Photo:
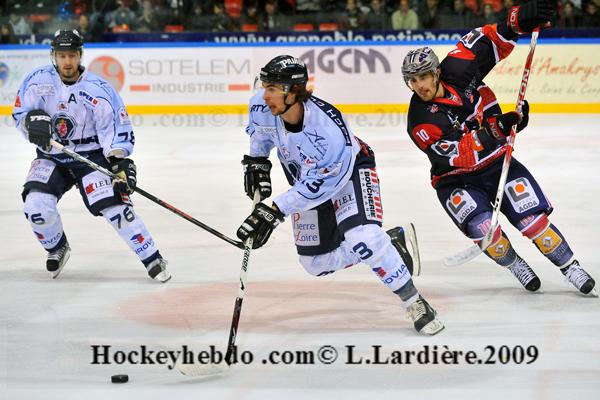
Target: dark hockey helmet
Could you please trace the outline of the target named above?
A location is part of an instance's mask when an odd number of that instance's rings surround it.
[[[298,58],[288,55],[282,55],[274,58],[263,67],[260,72],[260,80],[264,83],[279,84],[284,85],[285,92],[288,92],[292,85],[298,85],[305,86],[308,81],[308,74],[306,66],[304,62]]]
[[[405,83],[408,85],[411,78],[424,73],[429,72],[435,73],[439,67],[439,60],[437,56],[430,47],[423,47],[418,49],[409,51],[403,61],[402,72]]]
[[[77,30],[73,29],[74,30],[60,30],[56,31],[52,40],[51,45],[52,52],[64,50],[81,52],[83,47],[83,39],[81,35]]]

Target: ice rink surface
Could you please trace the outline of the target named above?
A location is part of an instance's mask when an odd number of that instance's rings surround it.
[[[129,364],[93,365],[93,346],[110,346],[110,354],[147,350],[207,349],[211,344],[223,352],[226,343],[241,264],[242,252],[140,196],[134,195],[137,213],[144,219],[168,262],[173,279],[165,285],[149,280],[141,264],[106,222],[87,213],[77,191],[71,190],[58,204],[72,249],[71,258],[59,278],[53,281],[45,270],[45,256],[22,214],[21,187],[35,151],[13,128],[2,128],[0,152],[0,271],[0,399],[8,399],[393,399],[436,398],[445,399],[595,399],[600,391],[600,299],[581,296],[530,242],[500,218],[518,253],[528,261],[542,279],[543,294],[528,294],[511,274],[482,256],[460,267],[448,268],[441,263],[444,257],[470,246],[441,208],[428,180],[429,161],[408,139],[402,121],[374,116],[365,119],[349,118],[355,133],[375,149],[382,186],[386,228],[413,220],[418,230],[424,271],[414,282],[438,312],[447,329],[435,337],[420,337],[405,319],[398,300],[364,264],[318,279],[307,274],[297,261],[289,220],[277,229],[267,247],[252,253],[238,339],[240,351],[253,352],[253,363],[235,366],[228,375],[192,379],[168,368],[168,364]],[[252,205],[243,192],[240,160],[248,145],[240,118],[214,116],[181,128],[177,119],[138,118],[136,153],[139,186],[232,237]],[[536,115],[532,115],[528,130],[517,137],[515,156],[531,170],[556,208],[550,220],[563,232],[584,268],[598,280],[600,276],[600,216],[597,205],[600,194],[599,115]],[[423,352],[429,346],[430,364],[376,365],[364,363],[372,355],[374,346],[381,346],[382,360],[397,351]],[[496,363],[468,365],[460,356],[457,363],[432,363],[434,348],[440,356],[446,351],[475,352],[480,359]],[[315,355],[315,364],[275,365],[261,360],[285,351],[288,356]],[[321,347],[330,345],[339,353],[336,361],[328,365],[318,361]],[[288,188],[278,167],[273,172],[275,194]],[[129,373],[130,383],[119,385],[109,383],[111,374]],[[362,357],[363,364],[348,364],[348,346],[352,346],[354,362]]]

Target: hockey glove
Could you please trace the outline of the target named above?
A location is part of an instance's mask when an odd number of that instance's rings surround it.
[[[521,116],[516,111],[512,111],[504,114],[491,116],[485,119],[483,125],[486,133],[491,137],[497,140],[502,141],[506,139],[510,134],[512,126],[521,122]]]
[[[518,123],[517,128],[517,132],[521,132],[528,124],[529,118],[529,105],[527,100],[524,100],[524,103],[522,104],[521,111],[521,116],[522,118],[520,122]]]
[[[244,242],[251,237],[254,239],[253,246],[253,250],[262,247],[268,240],[272,232],[280,223],[284,221],[284,214],[277,210],[268,206],[263,203],[257,203],[252,213],[242,224],[237,231],[237,237]]]
[[[46,150],[50,149],[50,142],[52,130],[51,123],[51,116],[43,110],[33,110],[28,112],[25,118],[25,127],[28,133],[28,138],[30,142]]]
[[[272,165],[267,157],[253,157],[246,155],[244,155],[242,162],[244,173],[244,189],[248,197],[252,199],[254,198],[254,192],[259,189],[260,200],[264,200],[270,196],[272,192],[271,185],[270,172]]]
[[[137,182],[136,174],[137,176],[136,167],[132,159],[125,158],[123,159],[111,158],[110,162],[111,164],[110,170],[118,177],[112,180],[113,189],[116,193],[123,194],[129,194],[133,193]]]
[[[555,9],[549,0],[533,0],[519,6],[514,6],[510,8],[508,15],[507,24],[510,29],[517,34],[531,33],[535,27],[542,27],[554,19]]]

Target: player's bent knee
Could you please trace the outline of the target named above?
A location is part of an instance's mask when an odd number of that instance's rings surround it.
[[[375,262],[377,260],[392,246],[389,237],[381,227],[375,224],[368,224],[353,228],[345,233],[345,239],[348,243],[356,255],[363,261],[369,263]]]
[[[541,236],[544,232],[548,230],[550,223],[547,214],[543,213],[539,213],[525,218],[520,221],[517,226],[523,235],[533,240]]]
[[[336,271],[330,267],[331,263],[329,259],[331,257],[327,254],[323,255],[311,256],[299,255],[299,262],[308,273],[314,276],[323,276],[328,275]]]
[[[482,240],[487,233],[490,228],[491,224],[492,213],[490,211],[486,211],[473,216],[467,224],[466,229],[466,233],[469,238],[475,241]]]
[[[32,191],[27,194],[24,204],[24,212],[27,219],[31,222],[37,225],[53,225],[58,216],[57,205],[57,198],[55,195],[41,192]]]

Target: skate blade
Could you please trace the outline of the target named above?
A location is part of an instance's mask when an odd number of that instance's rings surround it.
[[[427,324],[421,329],[420,333],[427,335],[432,336],[442,331],[445,327],[437,318],[435,318]]]
[[[409,223],[405,229],[405,234],[408,240],[407,240],[410,245],[412,250],[413,266],[413,276],[419,276],[421,272],[421,263],[419,250],[416,232],[416,230],[413,223]]]
[[[55,271],[49,271],[50,274],[52,279],[56,279],[60,274],[62,270],[66,264],[70,257],[70,250],[67,250],[65,253],[63,260],[63,261],[59,266],[59,268]]]

